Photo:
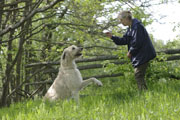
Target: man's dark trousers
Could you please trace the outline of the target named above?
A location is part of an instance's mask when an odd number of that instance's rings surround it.
[[[141,65],[136,67],[135,70],[135,79],[136,79],[139,90],[147,90],[148,89],[146,83],[145,78],[144,80],[145,76],[146,70],[149,64],[148,62],[146,63],[145,63]]]

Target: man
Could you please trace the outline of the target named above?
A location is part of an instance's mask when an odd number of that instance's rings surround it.
[[[139,90],[145,90],[148,88],[144,79],[146,70],[148,66],[148,62],[154,58],[156,57],[156,53],[149,36],[148,33],[144,27],[141,22],[136,19],[133,19],[130,11],[123,11],[119,14],[118,18],[123,25],[125,26],[129,26],[126,33],[121,37],[113,36],[112,33],[108,32],[106,34],[108,37],[112,39],[115,44],[120,45],[128,45],[128,50],[127,57],[131,59],[132,64],[135,69],[135,79],[136,79]]]

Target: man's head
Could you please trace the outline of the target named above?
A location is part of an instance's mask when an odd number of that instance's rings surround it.
[[[118,19],[120,22],[121,23],[125,26],[130,26],[132,23],[132,15],[130,11],[123,11],[119,13],[118,18]]]

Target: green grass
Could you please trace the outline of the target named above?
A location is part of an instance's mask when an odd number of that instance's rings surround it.
[[[176,80],[158,80],[154,83],[148,82],[149,90],[144,92],[140,92],[137,90],[135,81],[132,77],[132,80],[125,80],[121,77],[111,80],[103,80],[104,86],[100,88],[97,88],[93,85],[89,87],[82,91],[81,90],[81,95],[84,95],[80,99],[80,104],[78,107],[73,100],[67,101],[61,102],[63,101],[59,101],[52,103],[46,102],[40,99],[35,100],[31,100],[19,103],[13,104],[8,108],[4,108],[0,109],[0,119],[5,120],[180,120],[180,81]]]

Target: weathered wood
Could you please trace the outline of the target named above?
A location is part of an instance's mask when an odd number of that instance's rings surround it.
[[[46,84],[52,84],[53,80],[47,80],[38,82],[29,83],[23,84],[26,86],[33,85]]]
[[[117,73],[115,74],[107,74],[99,75],[84,77],[83,80],[88,79],[94,77],[98,79],[103,78],[112,77],[116,77],[121,76],[124,74],[122,73]],[[46,80],[44,81],[36,82],[30,83],[26,83],[24,84],[25,86],[32,85],[47,84],[52,84],[53,82],[53,80]]]
[[[179,54],[180,53],[180,49],[170,49],[168,50],[167,50],[159,52],[160,54],[162,52],[168,54]]]
[[[106,67],[108,65],[98,64],[92,64],[88,65],[78,66],[78,69],[81,70],[93,69]],[[129,62],[126,61],[121,61],[117,62],[109,62],[117,65],[120,64],[124,64]]]
[[[122,73],[117,73],[115,74],[106,74],[93,76],[88,77],[84,77],[83,79],[87,79],[93,77],[97,78],[97,79],[101,78],[114,77],[122,76],[124,74]]]
[[[88,58],[84,59],[76,60],[76,63],[87,62],[93,62],[107,60],[117,60],[118,58],[118,56],[98,56],[100,57]],[[59,62],[43,62],[39,63],[34,63],[25,65],[26,68],[33,67],[43,66],[52,65],[58,65],[61,63]],[[169,57],[168,56],[167,61],[177,60],[180,60],[180,55],[174,55]],[[172,54],[172,51],[171,52]]]
[[[180,55],[173,55],[175,56],[171,56],[167,58],[167,61],[180,60]]]
[[[98,64],[88,64],[90,65],[86,65],[78,66],[77,68],[82,71],[83,70],[88,70],[86,69],[90,70],[88,69],[94,69],[106,67],[108,65]],[[54,70],[56,69],[47,69],[43,71],[43,74],[52,73],[58,73],[58,69]],[[129,62],[127,61],[122,61],[118,62],[110,62],[117,65],[120,64],[124,64]]]
[[[97,56],[99,57],[89,58],[88,58],[76,60],[76,63],[85,62],[93,62],[97,61],[110,60],[114,60],[118,59],[118,56]],[[41,66],[52,65],[60,65],[60,62],[42,62],[40,63],[34,63],[25,65],[26,68],[33,67]]]

